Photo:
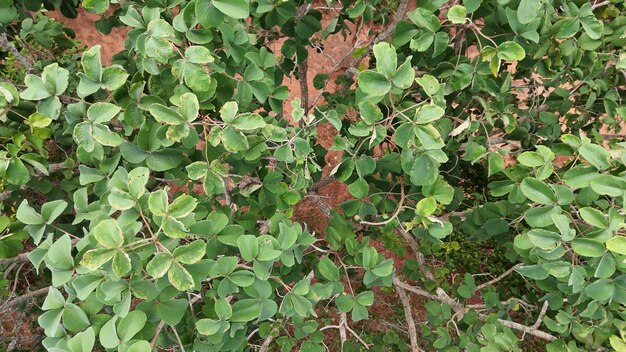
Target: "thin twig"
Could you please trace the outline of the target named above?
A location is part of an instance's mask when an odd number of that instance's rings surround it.
[[[343,351],[344,346],[347,339],[346,327],[347,325],[347,317],[346,313],[342,312],[340,315],[340,321],[339,328],[338,326],[341,342],[341,350]]]
[[[27,293],[5,303],[0,310],[0,314],[7,312],[11,308],[21,303],[23,303],[33,298],[38,297],[45,294],[49,291],[49,287],[46,287]]]
[[[595,4],[591,6],[592,10],[594,10],[598,8],[603,7],[603,6],[611,4],[611,2],[609,1],[602,1],[602,2]]]
[[[548,300],[544,301],[542,308],[536,321],[533,325],[532,327],[535,329],[539,328],[542,322],[542,320],[547,311],[549,304]]]
[[[67,168],[67,166],[65,162],[60,163],[50,164],[48,167],[48,174],[60,171]],[[0,202],[4,201],[4,200],[8,199],[15,190],[7,190],[9,191],[0,192]],[[34,171],[36,176],[41,177],[41,176],[45,176],[44,174],[35,169]],[[18,188],[21,190],[25,190],[29,188],[27,185],[22,185]]]
[[[185,352],[185,350],[183,344],[177,331],[175,327],[172,326],[171,328],[174,334],[181,349],[181,352]]]
[[[157,338],[165,324],[165,323],[162,319],[157,326],[155,333],[150,343],[151,348],[153,349],[155,346]]]
[[[235,211],[235,210],[230,193],[230,191],[228,187],[228,181],[227,177],[222,177],[223,187],[224,189],[223,194],[224,200],[226,204],[231,210],[231,216]]]
[[[33,65],[29,62],[27,58],[20,53],[14,45],[13,43],[8,40],[6,33],[2,33],[0,36],[0,46],[4,47],[8,51],[13,55],[22,66],[28,71],[33,71]]]
[[[453,310],[457,312],[465,312],[469,310],[469,308],[464,306],[455,300],[449,297],[445,297],[439,294],[435,295],[413,286],[407,284],[403,282],[396,277],[392,278],[394,284],[406,290],[428,298],[442,302],[450,305]],[[533,327],[507,320],[501,319],[497,319],[503,326],[550,341],[556,340],[557,337]],[[479,313],[480,320],[486,320],[489,316],[485,314]]]
[[[269,349],[269,347],[272,342],[274,338],[273,333],[278,330],[276,327],[274,327],[265,339],[259,350],[259,352],[267,352]]]
[[[425,258],[422,252],[420,251],[418,243],[414,236],[401,226],[400,225],[399,230],[401,234],[411,249],[414,253],[420,271],[425,278],[434,282],[435,278],[431,271],[427,269],[426,264]]]
[[[396,219],[402,209],[405,198],[405,195],[404,188],[403,184],[400,184],[400,198],[396,209],[392,215],[391,217],[386,220],[381,222],[377,222],[361,221],[360,224],[365,225],[382,226],[387,224]]]
[[[510,268],[502,274],[495,278],[491,280],[477,286],[476,289],[478,291],[490,285],[494,284],[498,282],[507,276],[518,268],[521,264],[517,264]]]
[[[402,287],[395,285],[399,298],[403,305],[408,332],[410,338],[411,350],[414,352],[420,352],[422,351],[419,346],[418,343],[415,323],[413,318],[411,306],[410,301],[406,293]]]
[[[305,113],[308,111],[309,94],[308,89],[308,58],[305,58],[298,66],[299,82],[301,94],[301,106]]]

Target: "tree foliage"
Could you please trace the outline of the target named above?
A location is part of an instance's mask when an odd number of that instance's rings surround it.
[[[0,176],[5,215],[0,218],[0,257],[17,259],[25,241],[35,244],[27,258],[40,274],[52,277],[38,321],[46,336],[43,345],[50,351],[88,352],[97,349],[126,352],[151,351],[158,347],[200,351],[281,350],[324,351],[324,330],[337,329],[346,350],[376,347],[349,327],[358,321],[382,319],[368,312],[380,291],[398,290],[409,334],[402,336],[411,350],[470,351],[527,351],[529,336],[549,352],[607,350],[626,351],[626,244],[624,219],[626,202],[626,146],[619,132],[626,110],[623,104],[626,70],[626,18],[622,1],[510,0],[416,1],[347,0],[322,2],[258,0],[153,0],[110,3],[106,0],[83,0],[82,7],[103,16],[98,25],[103,32],[118,24],[130,27],[124,46],[108,66],[103,65],[99,45],[83,50],[75,46],[72,32],[46,16],[46,9],[60,8],[66,16],[76,16],[75,1],[0,1],[1,44],[8,55],[0,88]],[[423,252],[432,245],[445,243],[454,232],[478,243],[492,241],[505,252],[510,265],[497,273],[470,272],[458,267],[460,275],[441,278]],[[309,52],[322,39],[374,24],[369,40],[353,48],[333,69],[313,79],[322,96],[309,97],[306,83],[300,92],[291,92],[282,82],[292,75],[306,81]],[[329,221],[324,236],[293,220],[295,206],[308,196],[324,204],[317,191],[330,182],[344,183],[352,198],[336,209],[325,208]],[[315,144],[319,124],[330,124],[336,133],[332,150],[343,152],[341,161],[323,176],[326,151]],[[396,266],[374,242],[383,237],[406,243],[409,260]],[[426,321],[415,323],[408,295],[420,295]],[[523,292],[511,291],[500,282],[510,274],[524,277]],[[467,183],[468,170],[478,174],[482,182]],[[327,91],[329,76],[336,81],[337,91]]]

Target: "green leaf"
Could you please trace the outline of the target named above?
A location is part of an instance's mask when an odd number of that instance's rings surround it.
[[[94,139],[102,145],[107,146],[115,147],[120,145],[124,140],[117,134],[109,130],[109,128],[103,125],[99,124],[94,124],[92,128],[92,135]]]
[[[548,277],[548,273],[542,266],[538,265],[529,265],[525,266],[521,266],[517,268],[516,267],[516,271],[522,275],[530,278],[536,280],[542,280],[547,278]]]
[[[339,280],[340,276],[339,270],[335,264],[327,257],[323,257],[318,263],[318,269],[321,275],[325,278],[330,281],[335,281]]]
[[[253,261],[257,256],[259,251],[259,247],[258,242],[256,237],[252,235],[245,235],[239,237],[237,241],[237,245],[241,254],[242,258],[247,261]]]
[[[129,273],[132,268],[130,258],[127,253],[120,250],[118,250],[115,254],[112,259],[112,267],[113,271],[117,277],[122,277]]]
[[[45,84],[46,88],[51,95],[60,95],[64,93],[68,86],[69,71],[64,68],[59,67],[59,66],[56,62],[45,67],[42,74],[42,78]]]
[[[374,293],[371,291],[366,291],[359,293],[355,298],[356,302],[361,305],[364,306],[371,306],[374,302]]]
[[[175,110],[169,107],[157,103],[150,106],[149,110],[151,114],[158,122],[170,125],[178,125],[183,123],[187,120],[179,113]]]
[[[51,94],[48,90],[44,82],[40,77],[31,74],[27,74],[25,78],[25,85],[28,87],[20,93],[20,98],[26,100],[35,100],[33,101],[41,100],[47,98],[51,96]]]
[[[397,64],[397,59],[396,50],[389,43],[385,42],[381,42],[373,45],[373,52],[376,59],[376,67],[377,71],[388,77],[392,77],[395,75]]]
[[[253,131],[253,130],[265,127],[267,125],[261,116],[257,114],[244,114],[235,118],[230,124],[235,128],[242,131]]]
[[[580,147],[578,151],[581,156],[591,164],[599,170],[607,170],[610,166],[610,155],[608,151],[600,145],[594,144],[585,144]]]
[[[155,278],[160,278],[164,276],[168,271],[173,261],[172,255],[168,253],[162,252],[156,254],[150,261],[146,266],[146,270],[149,275]]]
[[[489,154],[488,161],[488,176],[490,177],[504,170],[504,160],[500,153],[496,152],[493,152]]]
[[[162,300],[156,304],[158,314],[163,321],[170,326],[174,326],[178,324],[181,320],[185,313],[189,308],[188,304],[189,302],[185,299],[169,299],[165,300]]]
[[[101,246],[105,247],[110,249],[120,247],[124,243],[124,239],[121,228],[118,225],[116,220],[112,219],[106,219],[97,224],[92,230],[91,233]]]
[[[626,255],[626,237],[621,236],[617,236],[611,238],[605,243],[608,250],[615,253],[622,255]]]
[[[57,288],[51,287],[49,290],[45,300],[41,308],[43,310],[50,310],[54,309],[61,308],[65,305],[65,299],[62,294]]]
[[[590,181],[590,185],[593,191],[601,195],[606,195],[614,197],[622,196],[626,188],[626,181],[623,179],[616,176],[610,175],[599,175]]]
[[[610,253],[606,253],[600,260],[595,271],[594,276],[598,278],[609,278],[615,273],[616,269],[616,265],[614,257]]]
[[[168,199],[166,191],[162,189],[153,192],[149,195],[148,204],[150,210],[154,215],[161,216],[165,216],[168,210]]]
[[[262,305],[260,305],[256,299],[244,299],[238,301],[232,305],[232,309],[233,313],[230,319],[232,322],[243,323],[254,320],[261,314],[262,310]]]
[[[526,151],[517,156],[517,160],[522,164],[529,167],[538,167],[543,165],[546,163],[542,156],[537,152],[533,151]]]
[[[128,342],[138,333],[142,330],[145,325],[147,321],[147,316],[143,311],[139,310],[135,310],[130,312],[124,317],[120,320],[117,326],[117,330],[119,334],[119,338],[124,342]]]
[[[546,183],[535,178],[527,177],[521,183],[520,187],[522,194],[533,202],[548,205],[554,204],[556,200],[554,193]]]
[[[28,170],[21,159],[17,158],[15,159],[11,159],[6,170],[4,174],[5,179],[10,183],[16,185],[22,185],[28,183],[30,179],[30,175]]]
[[[87,328],[90,324],[89,319],[85,313],[81,308],[74,304],[70,303],[66,303],[63,309],[63,326],[68,330],[72,332],[78,332],[83,330]]]
[[[112,259],[116,252],[116,249],[109,249],[104,248],[100,249],[95,249],[87,251],[83,256],[80,263],[83,266],[92,271],[94,271],[98,269],[107,262]]]
[[[388,93],[391,88],[391,83],[386,76],[378,72],[367,70],[362,72],[358,76],[358,85],[360,89],[364,92],[369,95],[376,96],[382,96]]]
[[[451,7],[450,7],[447,13],[447,16],[451,23],[457,24],[461,24],[465,22],[467,14],[467,11],[465,7],[461,5],[455,5]]]
[[[209,169],[208,165],[206,162],[198,161],[190,164],[185,167],[186,170],[188,174],[188,177],[192,180],[197,180],[201,178],[205,177]]]
[[[77,334],[70,339],[69,339],[67,344],[70,352],[92,352],[95,342],[95,333],[93,328],[90,327],[84,331]]]
[[[178,111],[187,122],[191,122],[195,120],[198,116],[199,112],[199,104],[198,99],[196,95],[192,93],[185,93],[180,96],[179,101],[179,106]]]
[[[437,120],[441,118],[445,114],[445,110],[438,106],[434,104],[427,104],[422,106],[416,111],[415,118],[415,123],[420,124],[424,124],[432,122]]]
[[[609,299],[613,295],[614,287],[613,281],[606,279],[599,279],[586,287],[584,291],[586,295],[595,300],[600,301],[604,301]]]
[[[507,61],[519,61],[524,59],[525,55],[525,50],[517,43],[511,41],[507,41],[499,45],[497,49],[497,56],[501,59]]]
[[[348,294],[344,293],[336,297],[335,302],[336,305],[339,310],[344,313],[350,312],[353,308],[355,301],[353,296]]]
[[[135,206],[135,199],[129,194],[115,187],[110,190],[111,191],[108,197],[108,202],[114,209],[119,210],[126,210],[131,208]]]
[[[393,76],[392,83],[397,87],[401,89],[406,89],[410,88],[413,84],[415,76],[415,71],[411,63],[411,55],[405,61],[396,71],[395,75]]]
[[[439,90],[441,86],[436,78],[426,73],[423,77],[416,78],[416,82],[423,88],[427,95],[432,96],[436,94]]]
[[[237,19],[243,19],[249,16],[249,7],[248,0],[212,0],[212,4],[221,12],[225,15],[232,18]]]
[[[580,215],[584,221],[593,226],[600,228],[608,228],[609,224],[607,219],[604,214],[596,209],[588,207],[586,207],[579,210]]]
[[[187,216],[193,212],[196,207],[198,202],[194,197],[184,194],[182,194],[175,199],[169,206],[167,213],[172,217],[178,219],[183,218]]]
[[[378,106],[369,101],[364,101],[358,104],[361,116],[365,123],[369,125],[373,125],[383,119],[383,114]]]
[[[539,11],[540,11],[542,5],[540,0],[521,0],[518,7],[517,12],[517,17],[520,23],[527,24],[534,20],[538,16],[540,15]]]
[[[588,257],[600,257],[604,255],[605,251],[605,246],[600,242],[592,239],[582,238],[575,238],[571,243],[572,248],[574,252],[580,255]]]
[[[74,264],[73,258],[71,254],[72,248],[72,244],[69,235],[66,234],[61,237],[55,242],[51,245],[46,256],[46,263],[56,269],[69,270],[73,268]]]
[[[225,322],[221,320],[216,320],[205,318],[206,319],[201,319],[196,322],[196,328],[199,334],[204,335],[212,336],[223,330]]]
[[[83,2],[83,6],[87,11],[99,14],[103,14],[109,7],[109,0],[84,0]]]
[[[228,126],[222,130],[222,139],[224,147],[226,150],[232,153],[236,153],[248,150],[249,146],[248,141],[246,137],[242,132],[238,131],[230,126]]]
[[[359,199],[364,198],[368,195],[369,187],[368,183],[367,183],[364,179],[360,178],[348,186],[348,190],[350,194]]]
[[[178,262],[189,265],[189,264],[193,264],[201,260],[204,256],[206,252],[206,243],[201,240],[197,240],[189,244],[180,246],[176,248],[173,252],[174,256]]]
[[[192,289],[195,285],[192,277],[186,269],[177,263],[173,263],[170,268],[168,272],[168,278],[170,282],[174,287],[180,291],[186,291]]]
[[[91,105],[87,111],[87,116],[89,120],[94,123],[103,123],[111,121],[121,110],[121,108],[115,105],[108,103],[102,103],[98,102]]]
[[[27,225],[40,225],[45,223],[45,221],[41,215],[40,215],[29,205],[27,200],[23,200],[20,204],[17,210],[16,214],[16,218],[23,223]]]
[[[101,81],[101,87],[110,91],[113,91],[125,85],[129,76],[122,66],[118,65],[113,65],[103,69]]]
[[[108,322],[104,324],[100,330],[99,335],[99,339],[100,343],[104,348],[111,349],[117,347],[121,342],[117,334],[116,328],[116,324],[118,317],[114,315]]]
[[[151,352],[152,348],[149,342],[144,340],[140,340],[133,343],[126,352]]]
[[[39,113],[35,113],[30,115],[28,119],[28,123],[33,127],[38,128],[44,128],[50,125],[53,120],[49,117],[46,116]]]
[[[211,51],[205,47],[201,46],[195,46],[193,45],[188,47],[185,51],[185,58],[190,62],[198,64],[204,64],[213,62],[214,60],[213,56],[211,55]]]
[[[527,234],[528,237],[533,244],[534,245],[544,250],[552,250],[559,246],[561,242],[561,236],[555,232],[549,231],[542,229],[531,229]]]
[[[161,224],[164,234],[171,238],[183,238],[187,236],[187,230],[184,224],[180,221],[172,217],[167,216],[163,219]]]
[[[224,104],[220,110],[220,116],[223,122],[230,123],[235,119],[238,111],[238,103],[234,101],[230,101],[225,103]]]
[[[426,154],[421,154],[417,157],[416,157],[411,169],[410,176],[411,183],[415,185],[420,186],[429,185],[435,182],[438,176],[438,167],[432,159]]]
[[[130,195],[136,199],[139,199],[145,192],[145,188],[147,183],[149,179],[150,171],[147,167],[139,167],[132,170],[128,173],[128,188]]]

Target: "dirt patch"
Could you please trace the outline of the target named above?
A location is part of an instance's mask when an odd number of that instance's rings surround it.
[[[109,35],[104,35],[97,30],[95,24],[102,16],[87,12],[82,7],[78,9],[78,16],[75,18],[67,18],[58,11],[52,11],[47,13],[48,16],[62,23],[67,27],[75,31],[77,40],[83,44],[90,47],[97,45],[101,45],[101,55],[103,65],[110,65],[112,56],[124,49],[124,41],[129,30],[127,27],[114,27]]]

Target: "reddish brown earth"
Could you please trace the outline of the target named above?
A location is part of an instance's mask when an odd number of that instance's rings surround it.
[[[110,65],[112,56],[124,49],[123,42],[129,29],[122,27],[114,27],[109,35],[105,35],[97,31],[95,26],[95,22],[100,19],[100,15],[87,12],[83,8],[79,8],[77,17],[73,19],[64,17],[60,12],[56,11],[47,12],[49,16],[64,24],[65,26],[74,30],[76,34],[76,39],[85,45],[90,46],[101,45],[102,65]]]

